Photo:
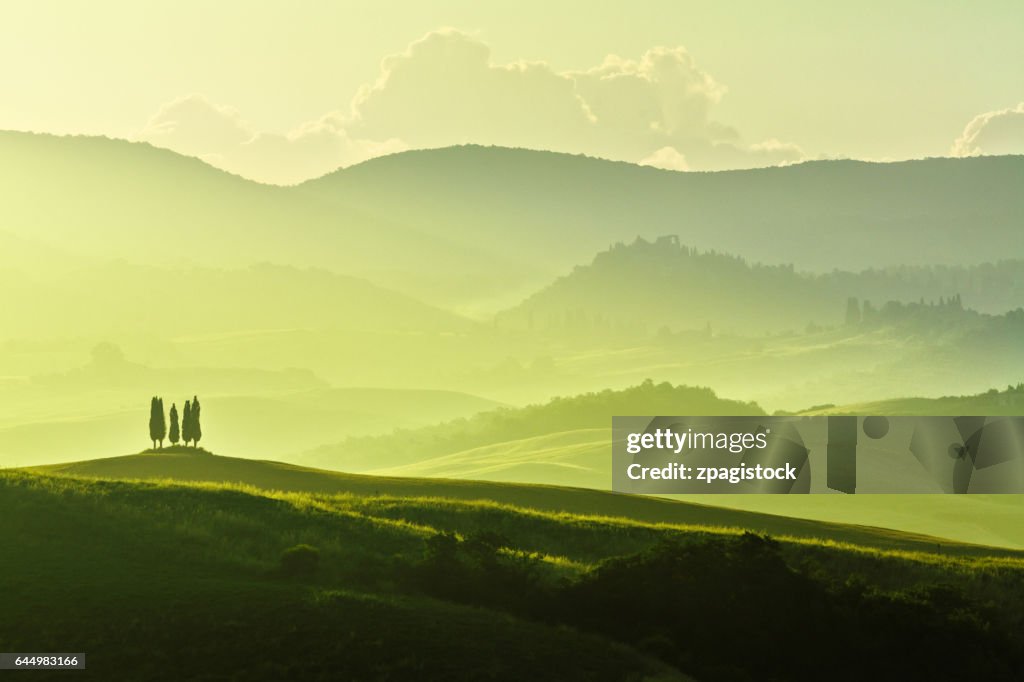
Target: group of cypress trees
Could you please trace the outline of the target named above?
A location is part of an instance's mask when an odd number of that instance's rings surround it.
[[[168,429],[164,414],[164,408],[162,398],[156,397],[151,398],[151,409],[149,423],[149,433],[154,449],[163,447],[163,442],[166,437],[173,446],[182,441],[187,447],[191,443],[196,447],[202,436],[202,431],[200,415],[201,411],[201,406],[198,398],[194,396],[191,402],[186,399],[181,421],[179,426],[179,415],[176,407],[173,403],[170,412],[170,425]]]

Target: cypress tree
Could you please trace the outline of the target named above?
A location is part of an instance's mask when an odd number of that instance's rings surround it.
[[[182,439],[186,447],[192,439],[192,422],[190,401],[186,400],[183,410],[182,424],[181,428],[182,432]]]
[[[157,425],[156,433],[160,448],[162,449],[163,445],[163,441],[166,437],[167,433],[167,429],[164,408],[162,398],[157,398]]]
[[[158,437],[158,418],[159,408],[157,399],[155,396],[151,398],[151,408],[149,420],[149,434],[152,446],[155,450]]]
[[[180,439],[179,416],[175,404],[172,403],[172,406],[170,410],[170,424],[169,428],[168,439],[172,446],[177,445]]]
[[[194,396],[192,401],[191,422],[191,433],[195,446],[198,447],[198,443],[202,436],[202,431],[200,417],[200,412],[201,408],[197,397]]]

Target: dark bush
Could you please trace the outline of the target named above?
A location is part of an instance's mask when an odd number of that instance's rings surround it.
[[[288,577],[307,577],[315,574],[318,568],[320,555],[319,550],[311,545],[299,544],[285,550],[281,555],[279,569],[281,574]]]
[[[864,589],[865,582],[854,575],[844,586],[828,586],[788,566],[775,540],[749,533],[733,538],[716,538],[694,543],[667,542],[638,554],[607,560],[556,595],[547,605],[555,620],[632,644],[704,680],[909,680],[1024,680],[1020,650],[1005,633],[993,631],[980,608],[958,590],[939,585],[900,594],[885,594]]]
[[[499,533],[484,531],[461,540],[452,532],[439,533],[426,540],[422,559],[408,564],[404,571],[405,582],[413,589],[444,599],[499,608],[519,613],[528,612],[535,605],[542,602],[544,591],[537,568],[537,559],[510,556],[502,552],[502,548],[510,546],[511,542]]]

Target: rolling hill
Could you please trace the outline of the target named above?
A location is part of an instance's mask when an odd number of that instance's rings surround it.
[[[6,595],[0,639],[13,649],[44,648],[86,651],[92,674],[110,680],[224,677],[244,669],[247,679],[409,678],[424,679],[611,679],[718,680],[755,679],[767,666],[790,679],[812,680],[847,647],[869,648],[899,674],[982,671],[987,680],[1013,680],[1024,662],[1018,642],[1023,554],[873,528],[809,522],[662,500],[556,487],[353,476],[193,452],[136,455],[66,465],[39,472],[0,471],[0,531],[19,551],[0,554],[0,588]],[[765,658],[778,641],[756,635],[807,627],[805,640],[826,649],[819,656]],[[927,648],[906,648],[906,640],[970,643],[966,656],[937,665]],[[850,681],[865,673],[874,657],[850,665]],[[724,598],[736,603],[730,609],[714,608]]]
[[[1018,382],[1002,390],[993,388],[983,393],[971,395],[953,395],[936,398],[897,398],[863,403],[821,406],[800,411],[799,414],[815,415],[842,414],[908,416],[925,416],[929,415],[946,416],[978,415],[993,416],[1015,416],[1024,414],[1024,383]]]
[[[453,272],[460,283],[468,272],[484,279],[522,272],[522,266],[509,264],[496,250],[474,250],[456,242],[422,233],[414,224],[394,224],[351,207],[326,204],[292,189],[260,184],[227,174],[198,160],[145,144],[95,137],[71,137],[0,131],[0,182],[5,188],[5,199],[0,204],[0,223],[4,230],[42,247],[57,247],[66,254],[101,260],[115,258],[158,266],[196,265],[215,268],[239,268],[266,262],[299,267],[319,267],[349,274],[403,273],[405,278],[444,279],[439,273]],[[46,261],[35,261],[35,267],[47,267]]]
[[[969,555],[995,555],[1016,556],[1018,552],[888,529],[812,521],[648,497],[625,495],[589,489],[465,480],[372,476],[318,470],[279,462],[218,456],[188,448],[175,448],[163,453],[147,453],[37,467],[27,470],[35,473],[83,478],[195,483],[200,482],[252,487],[263,491],[398,498],[410,500],[443,499],[452,504],[483,502],[548,513],[623,519],[639,523],[731,529],[740,528],[779,536],[832,541],[882,549],[913,551],[934,551],[938,542],[946,553]]]
[[[137,396],[158,385],[168,408],[175,401],[180,409],[185,399],[200,391],[207,416],[206,442],[213,448],[244,452],[250,457],[269,457],[283,453],[297,453],[351,436],[389,433],[398,428],[414,428],[471,415],[500,406],[493,401],[454,391],[323,387],[302,372],[282,373],[191,369],[157,370],[146,368],[146,385],[114,381],[108,374],[84,372],[72,389],[66,383],[40,382],[31,393],[20,392],[21,403],[0,419],[0,466],[28,466],[62,461],[68,443],[74,443],[82,456],[99,457],[110,452],[131,450],[144,438],[148,405]],[[61,401],[51,398],[56,388],[61,388]],[[247,385],[253,393],[236,392]]]
[[[610,488],[611,435],[610,424],[612,414],[744,414],[743,405],[705,396],[695,403],[682,398],[692,388],[646,385],[627,390],[566,399],[521,410],[502,410],[446,424],[367,438],[355,438],[307,452],[296,461],[336,469],[391,476],[422,476],[537,484],[555,484],[603,490]],[[1024,502],[1019,496],[915,494],[859,495],[692,495],[676,497],[704,504],[822,521],[893,527],[906,531],[1001,546],[1024,548]],[[824,406],[804,413],[956,415],[963,414],[1020,414],[1022,394],[1018,388],[970,397],[894,401],[842,407]],[[619,400],[626,400],[619,408],[602,406]]]
[[[579,266],[514,307],[498,314],[496,323],[501,327],[600,343],[615,339],[650,336],[658,330],[671,331],[713,329],[747,337],[814,326],[839,326],[847,323],[849,299],[856,299],[855,323],[861,322],[861,299],[878,307],[890,301],[919,302],[958,301],[964,308],[998,314],[1024,306],[1024,261],[1016,260],[970,267],[908,267],[864,270],[856,273],[834,270],[827,273],[798,272],[790,265],[766,266],[717,252],[701,252],[680,243],[676,237],[662,237],[652,242],[640,238],[598,253],[589,264]]]
[[[143,266],[117,261],[69,270],[40,281],[34,278],[16,278],[5,288],[10,297],[5,312],[8,324],[24,338],[56,337],[73,328],[78,335],[115,338],[123,335],[153,333],[180,317],[181,331],[190,335],[318,328],[397,333],[424,332],[465,333],[474,327],[470,321],[402,294],[382,288],[360,279],[323,270],[263,264],[237,269]]]
[[[299,461],[308,464],[356,472],[414,465],[431,458],[490,445],[569,431],[607,429],[613,415],[678,414],[710,415],[721,414],[750,415],[765,414],[756,403],[721,398],[706,387],[678,386],[646,380],[641,384],[618,390],[606,390],[567,397],[557,397],[547,402],[514,409],[504,408],[483,412],[472,417],[413,430],[399,430],[392,434],[366,438],[356,438],[320,447],[303,454]]]
[[[72,254],[168,265],[182,262],[213,267],[242,267],[265,261],[300,267],[320,267],[359,276],[448,305],[492,302],[487,309],[512,305],[516,299],[617,241],[673,234],[700,250],[714,249],[768,264],[791,264],[811,272],[899,265],[977,264],[1024,256],[1010,248],[1024,204],[1018,189],[1024,170],[1021,157],[942,159],[883,164],[825,160],[782,168],[706,173],[681,173],[569,155],[502,148],[461,147],[403,153],[376,159],[292,188],[259,185],[214,169],[199,161],[146,145],[102,138],[64,137],[7,132],[0,134],[0,181],[8,190],[0,207],[0,225],[13,235]]]
[[[1024,177],[1024,157],[993,157],[881,163],[850,161],[819,161],[775,168],[707,173],[681,173],[550,152],[468,146],[397,154],[372,160],[303,184],[300,191],[331,199],[337,206],[352,206],[402,224],[416,222],[427,233],[457,238],[483,247],[500,234],[503,250],[561,269],[580,263],[615,241],[672,234],[700,250],[715,249],[767,264],[795,264],[798,269],[819,272],[836,268],[853,270],[892,265],[974,264],[1024,256],[1010,249],[1024,205],[1018,188]]]
[[[687,681],[691,679],[647,653],[595,633],[563,627],[478,604],[436,598],[426,590],[412,588],[401,567],[415,570],[426,538],[439,532],[424,523],[393,523],[384,512],[364,513],[342,508],[313,510],[301,496],[282,497],[224,486],[183,486],[90,481],[19,474],[0,471],[0,530],[19,551],[0,554],[0,589],[5,595],[0,641],[11,648],[85,651],[89,679],[118,680],[226,679],[243,673],[247,680],[425,679],[429,680],[540,679],[551,674],[563,679],[621,680],[637,671],[656,679]],[[320,559],[316,573],[285,573],[279,558],[296,542],[313,544]],[[547,574],[569,573],[551,561]]]

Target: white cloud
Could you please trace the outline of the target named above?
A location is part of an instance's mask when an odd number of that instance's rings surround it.
[[[395,138],[378,142],[351,138],[344,127],[344,120],[336,114],[329,114],[316,121],[308,122],[285,134],[254,131],[234,109],[214,104],[201,95],[193,94],[166,104],[135,137],[155,145],[200,158],[217,167],[258,181],[284,185],[297,183],[370,158],[407,149],[407,145]]]
[[[1009,154],[1024,154],[1024,101],[1015,107],[983,113],[976,116],[968,123],[960,137],[953,143],[952,152],[954,156],[994,155]]]
[[[254,134],[233,108],[214,104],[201,95],[193,94],[175,100],[162,106],[137,136],[157,146],[173,149],[181,153],[195,156],[220,155],[248,141]]]
[[[197,94],[164,105],[136,137],[154,144],[199,157],[232,172],[269,183],[290,184],[364,160],[411,147],[435,147],[469,143],[533,148],[584,154],[674,169],[714,170],[790,163],[805,158],[799,147],[772,139],[753,145],[744,143],[736,130],[712,118],[714,109],[727,89],[699,66],[683,47],[655,47],[635,60],[610,55],[599,66],[583,71],[557,72],[544,62],[493,63],[489,46],[474,37],[454,29],[441,29],[411,43],[404,52],[384,58],[378,78],[355,94],[348,113],[332,112],[283,134],[255,131],[236,110],[213,103]]]
[[[656,151],[652,154],[640,160],[639,164],[667,170],[684,171],[690,170],[689,166],[684,155],[673,147],[667,146]]]
[[[520,61],[498,66],[490,62],[490,47],[471,36],[452,29],[442,29],[412,43],[405,52],[383,59],[381,73],[373,85],[363,87],[352,102],[352,129],[369,138],[397,137],[414,146],[431,147],[465,143],[479,143],[583,151],[594,123],[585,103],[576,93],[573,80],[566,75],[554,73],[545,63]]]

